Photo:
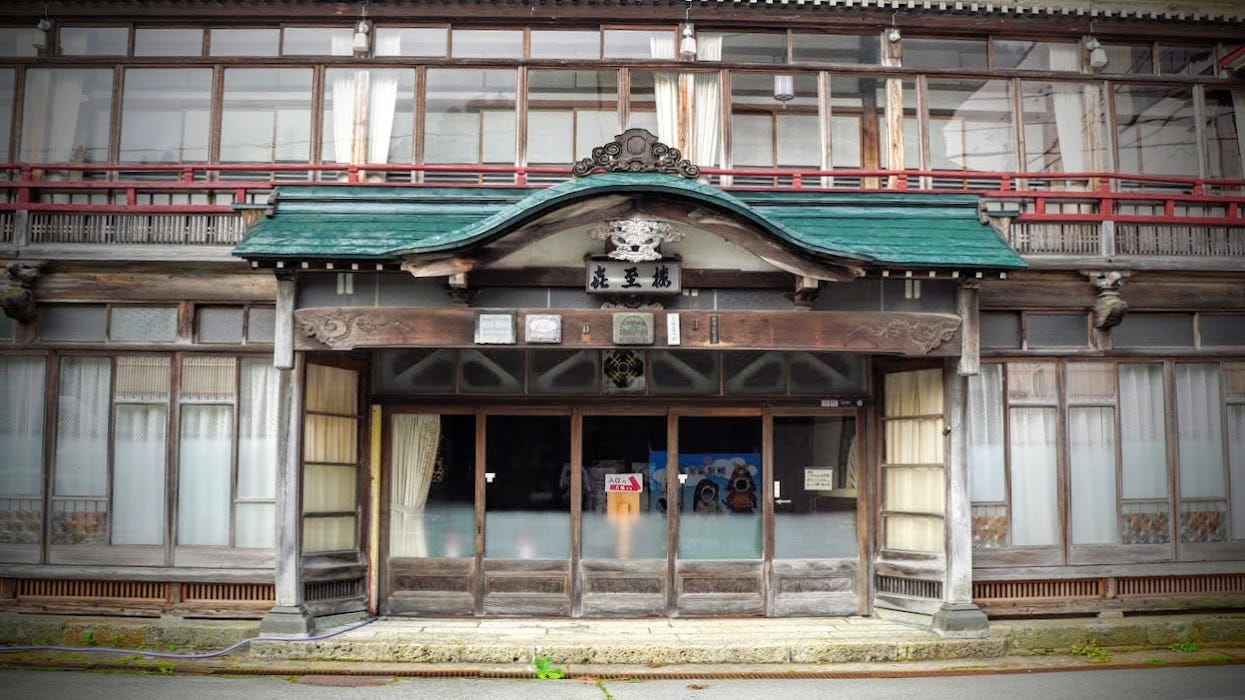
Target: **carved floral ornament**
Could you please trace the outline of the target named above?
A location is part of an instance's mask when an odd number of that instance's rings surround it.
[[[573,166],[573,174],[579,177],[587,176],[599,170],[610,172],[647,172],[668,173],[694,179],[700,175],[700,169],[682,156],[680,151],[658,141],[657,137],[645,129],[634,128],[617,135],[613,141],[593,149],[591,157],[580,160]]]
[[[607,221],[589,230],[588,234],[590,238],[598,240],[608,240],[616,247],[608,253],[609,258],[632,262],[641,262],[658,260],[663,258],[656,248],[663,242],[676,242],[684,238],[684,232],[675,230],[668,222],[644,219],[637,216],[628,219]]]

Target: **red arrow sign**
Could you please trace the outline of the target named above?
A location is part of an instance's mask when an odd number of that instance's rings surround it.
[[[605,489],[608,492],[641,492],[643,489],[643,483],[636,474],[606,474]]]

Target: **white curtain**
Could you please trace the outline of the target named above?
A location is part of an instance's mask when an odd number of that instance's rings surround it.
[[[1180,468],[1179,485],[1181,499],[1208,498],[1225,498],[1224,469],[1221,427],[1221,403],[1218,364],[1177,363],[1176,371],[1177,415]]]
[[[945,511],[942,417],[943,394],[941,369],[888,374],[885,378],[885,461],[883,492],[884,509],[941,514]],[[918,517],[895,515],[885,519],[885,541],[888,548],[918,551],[941,552],[944,548],[942,517]]]
[[[388,163],[395,114],[398,88],[399,70],[393,69],[371,70],[368,127],[369,133],[367,163]],[[400,54],[400,36],[395,33],[376,37],[375,56],[395,56]]]
[[[71,161],[75,145],[81,142],[77,134],[85,81],[88,75],[87,70],[35,69],[27,72],[27,76],[23,131],[29,130],[31,136],[23,139],[23,157],[39,162],[63,163]]]
[[[1010,410],[1011,478],[1012,511],[1011,524],[1012,544],[1017,546],[1034,545],[1053,545],[1058,543],[1058,517],[1056,475],[1056,408],[1017,407]]]
[[[1124,499],[1146,499],[1167,498],[1166,418],[1164,404],[1163,369],[1160,363],[1130,363],[1120,365],[1119,375],[1122,470],[1122,495]]]
[[[1224,172],[1232,172],[1245,173],[1245,90],[1231,90],[1236,138],[1239,161],[1237,168],[1233,170],[1224,167]]]
[[[678,146],[679,100],[679,75],[675,73],[656,73],[654,77],[655,103],[657,115],[657,137],[662,143],[674,147]],[[650,39],[650,50],[652,58],[674,58],[675,40],[673,36],[663,33],[653,35]]]
[[[433,414],[399,414],[393,416],[391,426],[392,463],[390,555],[396,557],[428,557],[429,553],[424,513],[436,460],[440,433],[440,416]]]
[[[967,423],[971,501],[976,502],[1002,502],[1006,500],[1005,461],[1003,418],[1002,364],[987,364],[981,366],[979,374],[968,377]]]
[[[223,405],[184,405],[181,410],[178,493],[178,529],[177,540],[179,545],[229,545],[232,452],[233,430],[232,407]]]
[[[69,496],[105,496],[107,492],[107,467],[111,361],[107,358],[63,358],[61,364],[61,375],[57,427],[56,462],[53,494]]]
[[[685,156],[693,163],[702,166],[718,165],[721,140],[721,111],[722,101],[720,77],[715,73],[700,73],[692,76],[693,82],[693,103],[692,108],[694,116],[692,142]],[[698,42],[698,60],[707,61],[721,61],[723,36],[719,34],[702,34]]]
[[[1093,126],[1087,122],[1081,91],[1094,89],[1080,84],[1056,81],[1052,85],[1052,100],[1062,171],[1068,173],[1086,172],[1085,149],[1087,131]],[[1052,43],[1050,47],[1050,69],[1057,71],[1079,71],[1080,46],[1076,44],[1064,44]]]
[[[334,162],[348,164],[354,162],[353,151],[356,110],[356,100],[360,91],[366,94],[368,70],[339,69],[332,72],[329,88],[331,92],[332,110],[333,158]],[[336,34],[332,38],[332,53],[336,56],[352,56],[352,36]]]
[[[44,386],[44,357],[0,357],[0,493],[25,496],[40,496],[42,489]]]
[[[114,452],[112,544],[162,545],[165,517],[165,452],[167,428],[167,405],[122,404],[117,406],[114,429]]]
[[[1232,539],[1245,539],[1245,403],[1227,406],[1230,463],[1231,505]]]
[[[1072,541],[1079,544],[1113,543],[1117,540],[1116,485],[1114,410],[1108,407],[1070,407],[1068,418],[1068,434],[1070,462]]]
[[[277,455],[278,373],[269,360],[245,359],[241,361],[241,386],[238,448],[238,467],[236,496],[240,501],[248,499],[275,499]],[[275,542],[275,511],[272,503],[238,502],[235,507],[235,545],[241,547],[272,547]]]

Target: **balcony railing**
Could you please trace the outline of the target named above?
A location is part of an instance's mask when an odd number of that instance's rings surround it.
[[[455,187],[541,187],[572,178],[569,168],[472,165],[344,165],[278,164],[153,165],[9,164],[0,169],[0,253],[20,251],[28,257],[100,253],[105,245],[113,256],[160,257],[176,246],[187,254],[226,257],[276,187],[326,186]],[[1245,258],[1245,181],[1102,173],[1046,174],[1001,172],[704,168],[701,173],[710,183],[730,191],[967,194],[979,195],[983,211],[1019,253],[1034,259],[1057,261],[1090,258],[1205,258],[1223,263],[1225,258]]]

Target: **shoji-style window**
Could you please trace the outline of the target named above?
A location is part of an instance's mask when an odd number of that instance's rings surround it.
[[[165,542],[166,451],[171,380],[171,365],[169,356],[124,356],[116,358],[116,381],[113,399],[114,407],[112,497],[114,515],[111,544],[159,545]]]
[[[942,369],[889,373],[884,377],[884,449],[882,467],[882,495],[883,543],[884,549],[934,553],[944,552],[945,473]]]
[[[108,487],[109,425],[112,359],[105,357],[66,357],[61,359],[51,510],[51,544],[56,545],[107,545],[109,520]]]
[[[311,364],[307,366],[303,456],[303,552],[309,553],[353,550],[358,544],[358,501],[359,469],[361,456],[358,436],[361,417],[359,413],[358,372],[348,369]]]

